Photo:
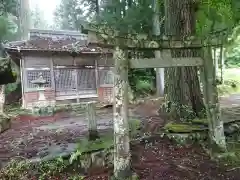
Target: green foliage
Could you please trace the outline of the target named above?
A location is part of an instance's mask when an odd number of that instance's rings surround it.
[[[0,14],[0,52],[0,56],[3,56],[3,50],[1,44],[3,41],[8,40],[15,37],[13,36],[17,34],[18,27],[17,22],[17,18],[18,12],[17,14],[18,1],[16,0],[3,0],[1,5]],[[14,86],[17,87],[14,85],[10,86],[8,86],[7,91],[10,90],[14,89]],[[3,61],[1,59],[1,66]],[[4,68],[2,65],[1,68]],[[18,74],[14,74],[12,75],[16,75]],[[15,73],[14,71],[13,73]]]
[[[50,161],[41,162],[38,164],[33,164],[29,162],[24,160],[22,161],[18,160],[14,160],[10,162],[7,166],[1,169],[0,174],[0,179],[7,180],[23,179],[34,178],[41,180],[50,179],[59,177],[61,173],[65,171],[69,164],[65,163],[62,158],[57,158],[57,159]],[[70,177],[68,175],[64,177],[66,178]]]
[[[135,138],[135,137],[139,136],[141,128],[141,120],[136,119],[133,119],[129,120],[130,135],[131,138]]]
[[[235,25],[239,25],[240,19],[240,1],[238,0],[232,0],[232,4],[231,9],[232,7],[232,12],[234,23]]]
[[[5,90],[5,94],[7,95],[16,90],[18,86],[18,83],[10,83],[6,85]]]
[[[137,92],[141,92],[141,91],[146,94],[149,94],[149,92],[153,91],[153,85],[151,85],[148,81],[140,80],[138,82],[137,80],[136,86],[136,90]]]
[[[223,76],[224,81],[223,84],[221,84],[217,86],[218,90],[218,92],[220,96],[227,95],[240,92],[240,79],[239,70],[237,69],[225,69]]]
[[[225,84],[218,85],[218,92],[220,96],[225,95],[227,95],[239,92],[240,88],[240,82],[232,80],[227,80],[223,83]]]
[[[39,167],[38,172],[40,176],[39,175],[39,180],[43,180],[47,178],[52,176],[56,176],[60,174],[59,173],[64,171],[67,166],[66,162],[65,164],[62,158],[57,158],[57,159],[47,162],[41,162],[39,165]]]
[[[0,40],[2,40],[6,39],[6,37],[11,35],[17,32],[17,25],[15,21],[16,21],[16,18],[10,14],[8,14],[0,16]]]
[[[77,150],[77,151],[71,154],[69,161],[70,164],[74,164],[72,163],[78,159],[78,157],[79,157],[83,154],[79,151],[81,150]]]
[[[0,179],[22,179],[24,178],[26,174],[28,169],[30,168],[30,164],[25,161],[19,161],[21,162],[14,160],[10,162],[7,166],[0,170]]]
[[[132,32],[152,34],[152,19],[153,13],[151,1],[145,1],[139,0],[133,1],[129,0],[121,1],[119,0],[105,1],[101,3],[96,0],[80,0],[76,1],[70,0],[62,1],[56,12],[56,17],[62,29],[72,29],[76,30],[80,29],[81,20],[86,18],[81,14],[85,13],[90,21],[94,21],[93,16],[99,16],[98,22],[108,24],[119,30],[123,33]],[[232,30],[236,25],[239,20],[240,14],[239,7],[240,9],[239,0],[201,0],[197,12],[197,18],[196,31],[199,36],[205,36],[210,32],[222,30],[228,28]],[[153,93],[155,90],[155,72],[152,70],[146,69],[148,70],[129,70],[129,79],[131,88],[135,97],[141,96]],[[239,47],[235,46],[227,57],[226,61],[228,66],[238,66],[239,62]],[[161,13],[159,18],[163,18],[164,12],[163,1],[159,0],[159,4]],[[78,5],[81,4],[85,7],[84,10]]]
[[[86,13],[84,17],[88,17],[86,18],[90,21],[97,21],[100,19],[97,19],[99,15],[100,11],[100,0],[80,0],[84,7],[84,10]]]
[[[6,13],[10,13],[15,16],[18,16],[18,8],[17,8],[19,5],[19,1],[17,0],[3,0],[1,1],[0,12],[0,16],[6,14]]]
[[[170,102],[168,101],[163,103],[161,108],[163,112],[167,112],[170,117],[171,118],[175,120],[191,120],[197,117],[196,113],[193,110],[191,106],[189,106],[174,102]],[[202,112],[201,113],[202,115]]]
[[[233,33],[231,37],[230,42],[226,49],[226,62],[225,60],[227,67],[231,68],[236,67],[240,67],[240,44],[239,42],[240,38],[239,34],[240,36],[240,31],[238,32],[237,27],[234,33]]]
[[[72,164],[84,153],[102,150],[105,149],[105,150],[109,149],[113,146],[114,140],[111,132],[110,134],[107,134],[100,136],[100,138],[94,141],[90,141],[87,139],[80,139],[78,142],[78,144],[77,151],[71,154],[71,156],[69,160],[70,164]],[[129,122],[129,128],[130,138],[133,139],[137,136],[139,135],[141,127],[141,121],[137,119],[130,119]]]
[[[220,161],[224,162],[223,163],[234,167],[239,166],[240,166],[240,144],[238,140],[238,142],[236,141],[228,141],[227,144],[227,148],[229,152],[224,154],[220,156]]]
[[[31,13],[31,28],[47,29],[48,27],[48,25],[46,21],[43,17],[43,13],[45,13],[39,9],[40,8],[36,6],[34,10]]]
[[[144,69],[140,70],[136,69],[130,69],[129,74],[129,80],[130,86],[133,92],[134,98],[136,98],[140,96],[145,96],[151,94],[153,94],[155,91],[155,76],[156,72],[152,69]]]
[[[6,105],[4,108],[6,114],[8,114],[8,116],[12,117],[16,117],[20,115],[30,115],[32,114],[31,110],[24,109],[19,105],[21,104],[18,103],[14,104]]]
[[[114,0],[112,1],[104,1],[104,3],[100,5],[100,10],[99,14],[100,18],[100,22],[111,25],[123,33],[131,32],[144,33],[152,34],[152,18],[153,14],[152,7],[152,1],[144,1],[140,0],[132,1],[126,1]],[[236,24],[239,14],[240,14],[238,10],[239,8],[237,0],[201,0],[198,8],[197,15],[197,20],[196,31],[199,36],[205,36],[211,32],[216,31],[222,30],[226,28],[232,28]],[[135,96],[143,95],[147,94],[155,89],[154,84],[155,86],[154,80],[155,74],[149,74],[147,70],[131,70],[129,73],[129,78],[130,84]],[[82,0],[94,11],[90,11],[97,13],[96,8],[99,3],[94,0]],[[160,0],[158,4],[159,4],[161,13],[159,18],[161,19],[164,13],[163,2],[164,1]],[[236,56],[234,54],[234,59]]]
[[[119,30],[123,33],[131,32],[132,31],[140,33],[152,33],[152,18],[153,12],[151,8],[152,1],[144,1],[140,0],[127,2],[125,1],[114,0],[113,2],[105,3],[102,8],[104,9],[100,14],[100,19],[101,21],[110,25],[114,27]]]
[[[1,0],[0,15],[0,41],[5,40],[7,39],[13,35],[17,32],[17,26],[18,6],[18,1],[16,0],[3,0],[2,2]]]
[[[0,16],[0,34],[2,34],[2,36],[6,34],[8,30],[8,20],[6,16]]]
[[[85,19],[83,14],[84,12],[81,5],[82,5],[81,0],[62,0],[60,4],[57,8],[54,14],[55,14],[55,23],[57,24],[58,28],[66,30],[81,30],[81,22],[84,18],[85,21]]]
[[[74,175],[70,177],[69,180],[84,180],[84,176],[80,175]]]
[[[206,125],[207,127],[208,123],[207,119],[200,119],[196,118],[192,120],[191,119],[191,123],[196,124]]]
[[[196,29],[198,34],[203,36],[209,33],[214,31],[218,31],[226,28],[233,27],[234,24],[233,13],[231,5],[231,0],[202,0],[199,6],[199,9],[197,13],[197,25]]]
[[[223,153],[215,154],[213,155],[215,159],[216,158],[220,163],[222,163],[231,167],[234,167],[232,168],[234,171],[235,167],[236,167],[240,165],[240,151],[239,149],[235,149],[227,148],[231,150],[230,151]],[[238,144],[236,141],[235,144]],[[232,169],[228,170],[229,171]]]

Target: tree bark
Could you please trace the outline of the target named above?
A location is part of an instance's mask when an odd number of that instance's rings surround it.
[[[5,97],[5,85],[0,85],[0,113],[3,114],[4,112]],[[0,39],[0,60],[5,56],[4,53],[4,48],[2,44],[2,42]]]
[[[133,0],[127,0],[127,4],[130,9],[132,6],[132,4]]]
[[[98,17],[100,13],[99,3],[99,0],[96,0],[95,3],[96,9],[96,13]]]
[[[166,85],[165,86],[165,92],[166,96],[165,98],[167,105],[167,111],[169,112],[173,119],[189,118],[193,118],[193,116],[201,116],[202,112],[204,109],[204,105],[201,93],[197,67],[178,67],[174,68],[170,68],[166,69],[165,78]],[[165,33],[172,38],[180,40],[187,36],[195,35],[195,9],[196,5],[194,4],[192,0],[183,0],[179,1],[171,0],[165,0]],[[194,53],[193,50],[184,50],[184,52],[179,52],[176,50],[171,50],[172,56],[188,57],[190,55]]]
[[[30,19],[29,21],[30,15],[29,0],[20,0],[20,28],[21,26],[20,30],[21,30],[20,34],[21,40],[28,40],[28,36],[30,24]]]
[[[219,68],[218,67],[219,65],[217,52],[217,48],[212,48],[212,55],[215,65],[216,78],[217,76],[218,78],[218,72]]]
[[[157,36],[160,36],[161,32],[160,31],[160,23],[159,19],[160,17],[159,13],[160,13],[159,9],[159,5],[157,0],[153,0],[152,5],[153,3],[153,12],[154,10],[153,19],[153,34]],[[156,79],[157,95],[160,96],[164,96],[164,68],[156,68]],[[161,56],[161,52],[159,51],[155,51],[155,58],[160,58]]]
[[[220,60],[221,58],[221,83],[224,84],[224,79],[225,65],[225,52],[226,52],[224,47],[222,47],[220,54],[221,52]]]
[[[117,47],[114,53],[115,66],[114,75],[114,132],[114,175],[115,179],[121,179],[119,180],[127,179],[131,174],[131,166],[130,143],[129,135],[128,112],[128,63],[126,54],[127,53]]]
[[[5,97],[5,85],[0,85],[0,114],[3,114],[4,112]]]
[[[202,73],[201,73],[204,86],[203,85],[204,96],[204,100],[206,107],[206,111],[208,119],[209,131],[209,135],[211,144],[211,148],[212,152],[213,153],[221,151],[226,151],[226,141],[224,133],[223,121],[221,118],[221,114],[220,107],[218,99],[218,94],[216,80],[216,73],[215,71],[216,69],[214,65],[214,61],[211,54],[211,48],[207,48],[204,52],[204,66],[202,69]]]

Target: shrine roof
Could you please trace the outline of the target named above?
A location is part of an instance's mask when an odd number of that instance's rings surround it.
[[[9,42],[4,45],[6,50],[9,51],[16,51],[20,52],[25,51],[40,51],[45,52],[43,51],[58,52],[66,52],[87,53],[94,53],[92,54],[101,53],[111,53],[110,50],[92,46],[88,41],[88,35],[79,33],[80,32],[74,31],[63,31],[41,30],[37,30],[35,29],[30,31],[30,36],[29,40]]]

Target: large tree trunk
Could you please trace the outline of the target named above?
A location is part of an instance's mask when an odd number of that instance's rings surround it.
[[[168,105],[167,109],[173,119],[190,118],[195,115],[200,116],[204,109],[204,105],[201,93],[199,80],[197,71],[198,72],[196,67],[178,67],[174,68],[170,68],[166,69],[165,78],[166,85],[165,90],[166,97],[165,97],[167,105]],[[183,0],[179,1],[171,0],[165,0],[165,13],[166,19],[165,28],[166,34],[175,39],[182,39],[186,36],[194,35],[195,31],[195,5],[192,0]],[[180,52],[180,56],[188,56],[188,54],[193,54],[192,50],[185,50],[184,52]],[[172,56],[179,56],[179,52],[176,50],[172,50]]]
[[[29,17],[30,19],[30,13],[29,15],[30,10],[29,5],[29,0],[20,0],[20,27],[21,27],[20,29],[21,33],[20,31],[21,40],[28,40],[28,36],[30,24]]]
[[[160,17],[159,13],[160,13],[158,0],[152,0],[154,14],[153,15],[153,34],[157,36],[159,36],[161,35],[160,28],[160,23],[159,19]],[[156,79],[157,95],[160,96],[164,96],[164,68],[156,68]],[[161,56],[161,54],[160,49],[159,51],[155,51],[155,58],[160,58]]]
[[[131,166],[130,143],[129,135],[128,112],[128,63],[126,53],[117,47],[114,53],[115,68],[114,73],[114,120],[113,118],[114,127],[114,177],[120,180],[127,179],[131,174]]]
[[[4,112],[5,97],[5,85],[3,84],[4,85],[0,85],[0,114],[3,114]],[[2,44],[2,41],[0,40],[0,62],[2,60],[3,62],[3,59],[1,59],[2,58],[4,57],[4,48]]]

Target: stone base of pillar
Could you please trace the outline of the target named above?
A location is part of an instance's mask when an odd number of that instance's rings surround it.
[[[33,107],[32,110],[32,114],[38,116],[53,116],[55,111],[55,105],[54,107],[51,103],[44,101],[46,102],[39,102],[41,101],[37,102]]]

